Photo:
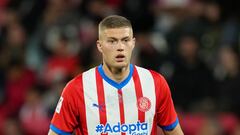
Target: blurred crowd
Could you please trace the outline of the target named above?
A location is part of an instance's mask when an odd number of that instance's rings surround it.
[[[172,94],[182,127],[186,135],[240,135],[240,25],[238,3],[233,0],[183,0],[0,0],[0,135],[47,135],[50,121],[59,97],[64,86],[69,80],[78,74],[90,68],[101,64],[101,57],[96,48],[96,43],[98,31],[98,22],[107,15],[116,14],[122,15],[130,19],[133,24],[134,34],[136,38],[136,46],[131,63],[160,72],[167,80],[171,88]]]

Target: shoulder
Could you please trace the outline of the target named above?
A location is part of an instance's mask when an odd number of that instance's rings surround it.
[[[134,66],[137,71],[137,72],[150,73],[152,76],[154,80],[165,80],[165,79],[161,73],[160,75],[160,73],[153,70],[148,69],[141,67],[134,65],[136,66]]]
[[[67,83],[63,90],[63,95],[64,93],[75,94],[77,92],[79,92],[83,87],[83,75],[88,74],[92,72],[94,72],[96,67],[92,68],[86,71],[81,73],[75,77]]]

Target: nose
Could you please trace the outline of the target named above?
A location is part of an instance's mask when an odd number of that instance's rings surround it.
[[[121,51],[120,52],[124,51],[124,44],[121,42],[119,42],[117,46],[117,51]]]

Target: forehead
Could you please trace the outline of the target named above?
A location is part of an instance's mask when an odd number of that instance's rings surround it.
[[[132,35],[132,29],[128,27],[123,27],[119,28],[107,28],[103,30],[102,29],[101,36],[107,38],[111,37],[118,38],[128,37],[132,37],[133,33]]]

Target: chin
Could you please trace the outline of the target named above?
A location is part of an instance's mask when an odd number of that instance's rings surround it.
[[[123,68],[129,65],[130,64],[124,63],[118,63],[114,64],[114,67],[119,68]]]

